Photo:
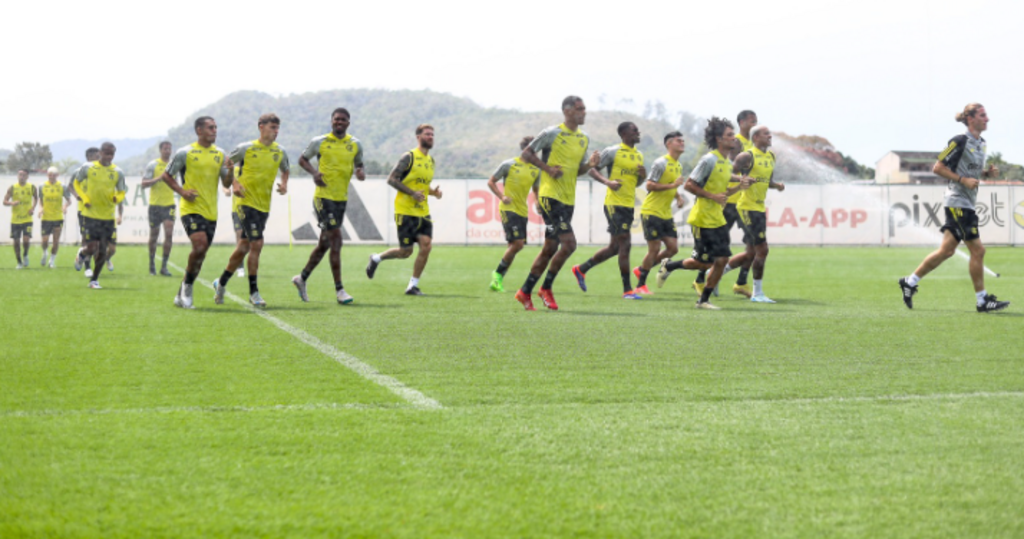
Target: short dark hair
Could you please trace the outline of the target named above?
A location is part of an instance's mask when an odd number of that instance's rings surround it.
[[[425,130],[429,129],[433,131],[435,129],[432,125],[424,123],[425,124],[420,124],[416,129],[415,134],[418,135],[422,134]]]
[[[630,126],[635,126],[634,122],[627,121],[619,124],[617,130],[618,135],[621,137]]]
[[[351,115],[347,109],[342,107],[337,107],[339,108],[334,109],[331,115],[332,119],[334,117],[333,116],[340,113],[344,114],[351,119]]]
[[[756,116],[755,112],[751,110],[743,110],[738,114],[737,119],[737,123],[743,122],[746,119],[751,116]]]
[[[88,159],[89,155],[99,154],[100,150],[98,147],[89,147],[85,152],[86,159]]]
[[[280,119],[276,114],[272,113],[267,113],[260,116],[258,120],[258,125],[263,125],[268,123],[273,124],[280,125]]]
[[[675,138],[679,137],[683,137],[683,135],[680,131],[676,130],[678,131],[673,131],[665,135],[663,140],[663,144],[667,145],[667,142],[672,139]]]
[[[204,126],[207,121],[213,121],[214,119],[210,116],[201,116],[195,120],[194,125],[194,129],[198,129]]]
[[[525,136],[520,142],[520,148],[521,150],[525,150],[528,145],[533,141],[535,137],[533,136]]]
[[[571,95],[564,98],[562,102],[562,111],[573,108],[577,102],[581,102],[583,101],[581,97],[573,95]]]
[[[100,147],[101,151],[109,149],[111,150],[115,150],[116,152],[116,147],[112,142],[106,141],[108,142],[103,142]]]
[[[31,174],[30,170],[26,168],[19,168],[18,171],[18,173],[24,172],[27,174]]]
[[[165,146],[172,146],[172,143],[168,140],[164,140],[159,143],[158,148],[161,148]]]
[[[713,150],[717,149],[717,139],[721,137],[727,129],[734,129],[734,127],[730,121],[724,118],[713,116],[708,122],[704,132],[704,140],[709,149]]]

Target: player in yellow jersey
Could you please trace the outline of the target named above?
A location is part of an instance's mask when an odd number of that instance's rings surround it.
[[[80,168],[86,168],[92,163],[98,160],[100,151],[99,148],[91,147],[85,151],[85,162],[71,174],[65,187],[65,191],[70,193],[75,198],[77,207],[77,220],[79,228],[81,242],[81,246],[76,255],[76,261],[80,261],[82,252],[86,244],[84,225],[84,221],[82,216],[83,204],[74,188],[74,181]],[[86,277],[92,277],[91,259],[87,259],[75,266],[76,271],[80,271],[84,265]]]
[[[232,164],[223,150],[216,146],[217,124],[212,117],[202,116],[193,123],[198,142],[179,149],[173,156],[162,176],[163,181],[182,198],[179,210],[183,227],[192,244],[184,278],[173,302],[177,307],[193,309],[193,285],[202,267],[207,252],[214,239],[217,221],[218,182],[225,187],[232,185],[234,180]],[[180,177],[182,181],[180,185],[174,176]]]
[[[80,168],[75,177],[74,187],[83,203],[83,215],[86,246],[76,261],[76,267],[80,266],[82,260],[96,255],[95,273],[90,279],[88,288],[97,289],[101,288],[98,281],[108,252],[108,242],[116,232],[115,217],[115,208],[124,200],[126,191],[125,177],[122,171],[112,163],[117,148],[111,142],[104,142],[100,147],[100,156],[98,161],[92,163],[87,167]]]
[[[617,254],[624,299],[638,300],[643,298],[632,289],[630,273],[631,230],[634,219],[636,189],[638,181],[646,176],[642,153],[635,149],[640,140],[640,131],[633,122],[623,122],[618,127],[621,144],[608,147],[600,152],[600,160],[598,166],[589,170],[590,177],[607,187],[604,210],[611,238],[608,246],[602,248],[581,265],[573,266],[571,270],[582,290],[587,291],[585,275],[590,269]],[[607,178],[600,173],[601,168],[607,170]]]
[[[534,262],[525,283],[516,294],[515,298],[528,310],[535,310],[532,303],[532,290],[544,272],[548,271],[539,294],[546,307],[552,310],[559,309],[552,292],[553,283],[560,270],[576,248],[576,240],[572,225],[577,178],[596,166],[600,157],[598,152],[594,152],[588,160],[589,137],[579,127],[585,123],[586,107],[581,97],[569,96],[562,101],[563,124],[544,129],[521,154],[522,160],[538,167],[541,171],[538,203],[546,226],[545,241],[541,250]]]
[[[731,255],[728,226],[723,211],[729,196],[750,186],[750,178],[733,175],[731,162],[726,157],[736,141],[732,124],[727,119],[712,117],[709,121],[704,133],[706,146],[714,149],[701,158],[684,185],[685,190],[698,197],[687,220],[691,227],[695,243],[691,258],[677,262],[662,261],[657,280],[659,288],[663,285],[670,272],[676,269],[709,270],[706,284],[696,308],[717,310],[719,308],[710,303],[710,295],[717,284]]]
[[[734,145],[726,156],[730,161],[734,160],[739,153],[749,150],[752,146],[750,139],[750,130],[757,125],[758,119],[756,113],[751,110],[742,110],[737,117],[737,126],[739,131],[736,135]],[[727,230],[731,231],[734,225],[738,222],[739,216],[736,206],[742,193],[738,192],[729,197],[723,211],[727,224]],[[737,282],[739,286],[734,289],[736,293],[745,295],[749,297],[749,287],[745,285],[747,273],[742,271]],[[700,294],[703,289],[705,278],[705,271],[699,271],[693,286]],[[719,296],[717,288],[712,291],[715,296]]]
[[[753,182],[750,188],[743,191],[737,206],[740,227],[744,230],[743,240],[746,247],[745,252],[732,257],[726,267],[726,274],[730,269],[741,268],[740,278],[745,281],[747,272],[753,266],[753,292],[743,290],[747,283],[737,281],[733,289],[735,293],[748,296],[753,302],[764,303],[776,303],[764,295],[762,282],[765,262],[769,251],[766,235],[765,195],[769,189],[775,189],[781,192],[785,190],[785,184],[772,180],[776,159],[774,153],[767,149],[771,146],[772,136],[767,126],[757,126],[751,130],[752,148],[746,152],[751,155],[753,164],[749,175]]]
[[[237,164],[238,172],[234,180],[233,193],[238,200],[236,212],[241,224],[243,237],[237,242],[236,248],[230,257],[226,269],[219,278],[213,282],[215,293],[215,303],[222,304],[227,284],[235,271],[248,255],[248,274],[250,301],[255,307],[265,308],[266,304],[258,290],[258,275],[260,255],[264,244],[264,231],[269,214],[274,183],[280,170],[281,180],[277,187],[278,194],[287,194],[287,185],[290,173],[290,163],[286,152],[276,142],[280,126],[280,118],[271,112],[258,118],[259,139],[240,144],[229,154],[230,161]]]
[[[55,167],[50,167],[47,172],[48,176],[48,181],[44,183],[40,189],[41,207],[39,213],[42,231],[41,238],[43,254],[41,262],[43,266],[55,267],[63,225],[65,213],[70,202],[70,193],[66,192],[63,185],[56,181],[60,171]],[[47,256],[48,241],[52,235],[53,245],[49,257]]]
[[[685,149],[685,140],[681,132],[675,130],[665,135],[663,140],[668,153],[654,161],[645,183],[648,193],[644,200],[641,210],[641,219],[648,250],[640,266],[634,269],[634,274],[638,277],[637,292],[641,294],[651,294],[646,284],[650,270],[663,259],[671,259],[678,251],[678,234],[672,211],[673,200],[680,208],[686,203],[677,190],[684,182],[681,165],[679,159]],[[660,249],[664,243],[664,250]]]
[[[149,189],[149,225],[150,229],[148,245],[149,251],[149,271],[150,275],[156,275],[155,257],[157,246],[157,240],[162,229],[164,233],[164,237],[160,275],[171,276],[167,266],[173,243],[173,228],[176,211],[174,193],[167,184],[162,181],[162,175],[170,161],[172,150],[171,141],[162,141],[159,145],[160,157],[150,162],[146,168],[141,183],[142,189]]]
[[[432,245],[432,221],[429,210],[428,195],[439,199],[443,196],[440,187],[431,188],[434,172],[434,159],[428,155],[433,146],[434,130],[430,124],[422,124],[416,128],[418,147],[403,155],[389,176],[387,183],[398,191],[395,201],[395,219],[398,232],[399,247],[393,248],[379,254],[371,255],[366,271],[368,278],[372,279],[380,262],[389,259],[404,259],[411,256],[414,244],[419,245],[419,252],[414,264],[413,275],[404,294],[418,296],[424,295],[417,285],[428,260]]]
[[[363,147],[360,140],[346,133],[352,117],[346,108],[337,108],[331,113],[331,133],[313,138],[299,159],[299,165],[312,175],[316,188],[313,204],[321,231],[318,242],[301,273],[292,279],[302,301],[308,301],[307,284],[309,277],[329,250],[329,258],[338,304],[351,304],[355,299],[345,291],[342,283],[340,254],[343,244],[342,226],[347,205],[349,185],[353,174],[357,180],[364,181],[366,176],[363,161]],[[315,168],[310,161],[315,158],[318,162]]]
[[[222,190],[223,195],[231,198],[232,202],[231,212],[233,228],[236,240],[236,245],[243,239],[242,226],[238,211],[239,204],[241,199],[233,196],[233,186],[231,187],[223,187]],[[245,277],[245,264],[243,258],[243,262],[239,265],[235,275],[238,279]],[[241,171],[236,163],[232,171],[237,179]]]
[[[527,241],[528,209],[528,196],[531,190],[537,195],[538,191],[540,172],[538,168],[522,161],[520,157],[503,161],[488,180],[488,188],[500,200],[499,209],[508,247],[492,276],[490,290],[504,292],[503,279],[518,252],[522,250]],[[520,141],[520,150],[525,149],[535,137],[527,136]],[[504,189],[499,188],[498,181],[504,181]]]
[[[17,260],[16,270],[28,267],[28,254],[33,225],[33,214],[38,202],[38,193],[34,185],[28,183],[29,172],[26,168],[17,172],[18,183],[9,187],[2,204],[12,207],[11,224],[11,236]]]

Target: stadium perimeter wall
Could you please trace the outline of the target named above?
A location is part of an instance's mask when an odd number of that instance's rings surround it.
[[[942,205],[944,186],[872,186],[828,184],[824,185],[789,185],[784,192],[770,191],[767,198],[768,234],[772,245],[935,246],[941,238],[939,231],[944,219]],[[485,180],[437,180],[444,198],[430,200],[436,244],[486,245],[505,244],[496,198],[488,191]],[[346,243],[397,244],[393,207],[395,192],[383,180],[352,181],[344,229]],[[288,195],[274,194],[265,236],[268,244],[313,243],[319,233],[312,207],[314,183],[303,176],[290,181]],[[1024,186],[982,186],[978,196],[978,211],[982,238],[987,245],[1024,245]],[[609,240],[603,210],[605,187],[590,181],[581,181],[577,188],[574,228],[580,244],[604,244]],[[123,223],[118,230],[119,243],[146,243],[148,236],[148,191],[142,190],[139,177],[128,178],[128,193]],[[219,201],[219,219],[215,243],[234,243],[230,198],[223,195]],[[692,243],[689,227],[684,224],[694,198],[687,194],[687,204],[673,209],[683,247]],[[542,219],[535,212],[532,195],[528,243],[539,244],[543,237]],[[80,241],[74,205],[66,216],[63,243]],[[0,242],[9,244],[11,207],[0,206]],[[632,231],[634,244],[643,244],[638,202]],[[0,188],[5,192],[17,179],[13,176],[0,176]],[[188,242],[180,224],[175,224],[175,242]],[[34,175],[29,181],[39,187],[46,179]],[[742,232],[733,229],[733,243],[741,243]],[[35,218],[34,238],[39,236],[39,217]],[[647,193],[641,188],[638,195]]]

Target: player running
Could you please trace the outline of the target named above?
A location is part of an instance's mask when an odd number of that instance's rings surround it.
[[[216,304],[223,304],[227,283],[247,255],[250,302],[256,307],[265,308],[266,304],[258,290],[258,277],[259,261],[264,241],[264,230],[269,214],[274,183],[279,170],[281,174],[281,180],[277,187],[277,192],[282,195],[287,194],[287,185],[290,173],[290,163],[286,152],[276,142],[280,126],[280,118],[271,112],[258,118],[259,139],[240,144],[231,152],[230,161],[236,164],[238,171],[233,184],[233,193],[238,202],[236,213],[241,224],[243,235],[229,259],[226,269],[219,278],[213,282]]]
[[[970,252],[969,272],[975,289],[977,312],[991,312],[1004,310],[1011,302],[997,300],[996,296],[987,293],[984,283],[984,261],[985,249],[979,236],[979,222],[975,207],[980,178],[995,178],[999,176],[999,169],[993,165],[985,166],[987,145],[980,133],[986,130],[989,120],[984,106],[978,103],[971,103],[955,116],[956,121],[967,125],[966,133],[953,137],[933,167],[934,173],[948,180],[944,201],[945,224],[941,228],[944,234],[941,246],[925,258],[913,274],[899,280],[904,303],[908,308],[913,309],[913,297],[918,291],[919,281],[953,255],[962,240]]]
[[[702,157],[684,185],[685,190],[698,197],[687,221],[691,226],[695,244],[692,258],[678,262],[662,261],[657,279],[659,288],[663,285],[670,272],[680,268],[692,270],[699,269],[709,270],[706,283],[696,307],[700,309],[719,310],[717,306],[710,304],[710,296],[719,280],[731,254],[727,222],[722,210],[729,196],[742,189],[746,189],[750,183],[749,178],[732,175],[732,164],[726,156],[736,142],[731,121],[712,116],[705,130],[705,142],[709,148],[716,148]],[[730,188],[730,182],[739,182]]]
[[[43,255],[41,261],[41,265],[55,268],[56,260],[66,211],[70,201],[71,194],[65,190],[63,185],[56,181],[60,171],[55,167],[50,167],[47,172],[48,176],[48,181],[44,183],[40,189],[42,202],[39,214],[42,232],[41,237]],[[48,240],[52,237],[53,245],[48,258],[47,256]]]
[[[351,117],[346,108],[337,108],[331,113],[331,133],[313,138],[298,161],[299,165],[311,174],[316,185],[313,204],[319,226],[321,230],[319,240],[301,273],[291,279],[303,302],[309,301],[307,290],[308,279],[328,251],[338,304],[350,304],[355,300],[343,288],[340,253],[343,246],[342,226],[347,205],[349,184],[353,175],[361,182],[366,179],[363,161],[363,144],[356,138],[347,133]],[[311,160],[317,158],[317,167],[313,167]]]
[[[678,234],[672,211],[673,199],[681,207],[685,203],[677,189],[683,185],[682,167],[678,160],[685,149],[685,142],[682,132],[674,131],[664,135],[664,145],[669,152],[655,161],[646,179],[645,186],[648,192],[641,207],[641,215],[644,237],[647,242],[648,250],[640,266],[634,269],[638,282],[636,291],[641,294],[651,294],[646,283],[651,268],[662,260],[669,259],[678,252]],[[663,243],[665,248],[661,249]]]
[[[732,290],[737,294],[749,296],[751,301],[759,303],[776,303],[763,294],[763,277],[765,262],[769,252],[766,236],[766,215],[765,200],[768,189],[775,189],[781,192],[785,189],[784,183],[772,181],[776,158],[773,152],[767,149],[771,146],[772,134],[767,126],[756,126],[751,132],[751,141],[754,145],[748,152],[752,159],[752,167],[748,174],[753,182],[749,188],[742,191],[737,205],[740,226],[744,232],[745,252],[732,257],[726,267],[726,273],[733,268],[741,268],[740,276]],[[753,291],[745,290],[746,272],[753,266]]]
[[[207,252],[215,236],[217,217],[218,180],[225,187],[233,184],[234,176],[230,160],[226,158],[225,152],[214,144],[217,137],[217,125],[213,117],[203,116],[195,120],[194,125],[197,141],[176,151],[161,177],[172,190],[182,197],[180,209],[181,223],[192,244],[185,275],[174,300],[176,307],[193,309],[193,285],[201,269]],[[183,181],[180,186],[175,178],[176,174]]]
[[[162,181],[162,176],[171,158],[172,146],[170,141],[162,141],[159,145],[160,157],[148,163],[141,182],[142,189],[150,189],[149,196],[149,224],[150,230],[148,243],[149,251],[149,275],[156,275],[155,257],[157,248],[157,241],[161,228],[164,233],[164,237],[160,275],[165,276],[171,276],[167,266],[173,243],[173,228],[176,211],[174,193],[167,184]]]
[[[523,249],[527,241],[528,209],[528,196],[531,188],[536,198],[538,192],[540,171],[537,167],[523,161],[521,156],[502,162],[488,181],[488,188],[500,200],[499,209],[508,247],[492,276],[490,287],[491,291],[504,292],[503,279],[519,251]],[[521,140],[520,147],[523,151],[535,137],[527,136]],[[498,188],[498,181],[504,181],[504,190]]]
[[[609,245],[600,249],[589,259],[580,265],[573,266],[571,270],[582,290],[586,293],[585,275],[590,269],[617,254],[623,289],[623,299],[637,300],[643,298],[632,288],[630,272],[631,229],[633,225],[636,190],[638,180],[646,176],[642,153],[635,148],[640,141],[640,133],[638,128],[633,122],[623,122],[617,128],[622,143],[602,149],[598,166],[589,170],[590,177],[607,187],[604,205],[604,211],[608,225],[608,231],[611,237]],[[606,169],[608,176],[602,176],[599,169]]]
[[[74,180],[74,187],[83,203],[83,214],[86,245],[76,261],[76,269],[85,260],[96,255],[95,273],[90,279],[88,286],[92,289],[102,289],[98,281],[108,252],[108,242],[116,232],[115,223],[115,208],[124,200],[126,192],[125,174],[112,162],[117,148],[111,142],[105,142],[101,145],[99,160],[79,169]]]
[[[6,193],[3,204],[12,207],[11,222],[11,236],[17,260],[16,269],[28,268],[29,264],[28,254],[33,225],[33,216],[38,200],[38,193],[34,185],[28,183],[29,172],[25,169],[20,169],[17,174],[17,184],[12,185]]]
[[[579,127],[585,123],[586,109],[582,97],[568,96],[562,102],[563,123],[543,130],[524,150],[521,157],[523,161],[538,167],[541,171],[539,191],[539,205],[546,227],[544,244],[533,264],[525,283],[514,296],[526,309],[533,312],[532,290],[546,269],[547,273],[539,294],[546,307],[552,310],[559,309],[552,292],[553,283],[563,265],[576,248],[576,240],[572,225],[577,177],[597,165],[600,156],[596,151],[587,159],[589,138]]]
[[[65,192],[71,193],[77,200],[77,220],[79,225],[81,242],[81,247],[76,254],[76,261],[81,260],[81,254],[86,244],[84,225],[84,220],[82,214],[84,206],[74,187],[74,182],[80,170],[84,168],[88,168],[91,164],[99,159],[100,149],[95,147],[90,147],[85,152],[86,162],[82,164],[79,168],[72,173],[65,187]],[[85,276],[88,278],[92,276],[91,259],[85,259],[83,263],[76,263],[75,266],[76,271],[80,271],[84,265],[85,271]]]
[[[751,110],[742,110],[737,117],[737,123],[739,131],[735,138],[736,142],[726,155],[730,161],[734,160],[739,153],[750,150],[752,146],[750,130],[759,123],[756,113]],[[727,225],[727,231],[731,231],[734,225],[738,222],[739,216],[737,205],[742,193],[737,192],[728,198],[726,205],[723,211]],[[747,283],[748,268],[740,272],[737,280],[737,284],[734,288],[734,293],[751,297],[750,287]],[[702,270],[698,272],[693,288],[700,294],[703,289],[706,272]],[[713,291],[714,296],[718,296],[717,286]]]

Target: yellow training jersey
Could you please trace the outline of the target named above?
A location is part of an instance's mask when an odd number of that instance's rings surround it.
[[[171,206],[175,205],[175,194],[171,188],[163,181],[158,181],[149,188],[149,205],[154,206]],[[169,164],[160,158],[158,158],[148,163],[142,179],[147,180],[161,177]]]
[[[729,187],[729,183],[732,173],[732,163],[716,150],[704,155],[694,169],[689,178],[711,194],[725,193]],[[697,197],[697,198],[687,220],[688,224],[702,228],[718,228],[726,224],[722,205],[712,199]]]
[[[304,158],[311,161],[316,156],[318,170],[323,174],[322,180],[327,186],[317,186],[314,197],[337,201],[347,201],[347,195],[350,182],[355,169],[363,165],[363,147],[359,140],[347,134],[340,139],[333,132],[313,138],[303,153]]]
[[[742,195],[736,207],[743,210],[764,212],[766,195],[773,174],[775,163],[775,154],[770,151],[762,151],[754,147],[750,150],[753,156],[753,165],[749,175],[756,183],[752,184],[748,189],[740,191]]]
[[[176,151],[167,169],[168,174],[179,179],[183,189],[198,191],[195,200],[191,202],[183,198],[180,204],[180,215],[197,214],[211,221],[217,221],[217,203],[220,179],[228,175],[225,152],[215,145],[205,148],[197,142]]]
[[[422,192],[424,196],[423,202],[418,202],[410,195],[398,191],[395,200],[395,214],[423,217],[430,214],[428,200],[430,187],[434,173],[434,158],[424,154],[417,148],[403,156],[397,167],[409,166],[403,172],[402,183],[414,191]]]
[[[563,124],[543,130],[532,142],[529,146],[548,166],[561,166],[562,176],[556,179],[542,171],[540,177],[539,196],[553,198],[567,205],[575,205],[575,194],[578,171],[587,162],[587,152],[589,145],[589,137],[581,130],[571,131]]]
[[[512,204],[499,203],[499,210],[503,212],[511,212],[528,218],[528,197],[531,189],[540,176],[539,168],[523,161],[519,157],[503,161],[492,176],[499,181],[504,180],[504,195],[512,200]]]
[[[290,171],[289,159],[286,152],[275,142],[268,146],[263,144],[258,140],[239,144],[232,152],[230,156],[231,161],[236,164],[236,178],[244,189],[244,198],[233,197],[233,205],[247,206],[265,213],[269,212],[274,184],[278,171],[285,173]]]
[[[64,216],[63,211],[63,203],[66,198],[65,193],[64,186],[58,182],[51,183],[47,181],[41,187],[42,208],[43,212],[42,217],[42,221],[58,221],[63,220]]]
[[[125,177],[122,171],[112,163],[108,166],[104,166],[98,160],[87,167],[80,168],[74,183],[75,189],[85,205],[82,211],[83,216],[99,220],[114,220],[116,206],[124,200],[126,189]]]
[[[34,199],[36,195],[36,187],[28,182],[23,185],[16,183],[11,187],[12,193],[12,201],[19,201],[18,205],[12,207],[12,218],[11,223],[16,224],[33,223],[33,217],[32,212]]]
[[[737,132],[736,139],[742,144],[743,152],[750,151],[754,147],[752,142],[741,134]],[[742,195],[743,191],[738,191],[740,192],[735,193],[728,198],[728,204],[738,204],[739,200]]]
[[[610,181],[617,181],[621,183],[621,187],[617,190],[607,189],[604,206],[620,206],[632,208],[635,206],[636,189],[638,180],[637,169],[643,165],[643,156],[641,152],[621,142],[620,144],[606,148],[600,154],[599,168],[607,170],[606,178]]]
[[[641,209],[641,215],[649,215],[668,220],[672,219],[671,205],[678,191],[672,189],[657,191],[649,191],[644,200]],[[661,184],[671,184],[682,176],[682,165],[668,153],[655,161],[646,180]]]

